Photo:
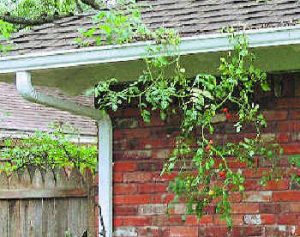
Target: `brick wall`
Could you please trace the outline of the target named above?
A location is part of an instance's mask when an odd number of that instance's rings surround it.
[[[184,211],[184,205],[179,204],[170,210],[170,215],[166,215],[168,202],[172,199],[172,194],[167,192],[167,185],[172,176],[159,176],[162,165],[173,145],[174,139],[178,132],[179,117],[174,116],[166,122],[159,121],[159,116],[154,116],[151,124],[142,123],[137,111],[131,108],[127,108],[112,115],[114,124],[114,218],[115,236],[134,237],[172,237],[239,236],[243,237],[248,236],[300,236],[300,188],[286,177],[278,182],[270,182],[266,187],[261,187],[257,183],[263,172],[269,165],[259,160],[257,171],[249,169],[241,164],[232,163],[232,168],[241,168],[243,173],[247,177],[245,195],[233,194],[232,199],[234,228],[229,232],[224,222],[220,220],[213,207],[207,210],[207,214],[199,221],[193,216],[187,216],[185,221],[181,218]],[[291,169],[287,161],[287,155],[300,153],[300,98],[295,97],[295,93],[292,84],[296,82],[287,75],[287,80],[280,86],[281,98],[275,98],[274,93],[269,93],[267,98],[260,99],[264,107],[265,115],[269,122],[268,128],[264,130],[265,135],[277,139],[285,150],[285,154],[280,163],[280,167],[288,174]],[[224,141],[238,139],[232,132],[232,123],[220,124],[219,134],[215,138]]]

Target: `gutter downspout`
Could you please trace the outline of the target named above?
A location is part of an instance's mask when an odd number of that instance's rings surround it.
[[[110,117],[105,111],[101,111],[69,101],[63,100],[62,99],[47,95],[40,92],[36,91],[32,84],[30,72],[23,71],[16,73],[16,84],[17,90],[22,97],[29,101],[58,109],[70,112],[74,114],[89,117],[97,121],[98,129],[99,146],[98,149],[98,174],[99,172],[98,189],[99,205],[101,208],[101,216],[103,217],[104,227],[106,231],[106,237],[112,237],[113,212],[112,211],[112,135],[112,125]],[[99,217],[99,230],[103,229]]]

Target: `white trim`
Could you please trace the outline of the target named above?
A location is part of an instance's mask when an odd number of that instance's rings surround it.
[[[154,43],[150,41],[145,42],[141,42],[122,45],[95,47],[91,47],[80,49],[30,54],[18,56],[9,56],[0,58],[0,73],[8,73],[26,70],[36,70],[69,67],[74,67],[74,66],[116,62],[136,60],[141,59],[146,53],[146,47]],[[261,47],[278,46],[296,44],[300,44],[300,26],[294,26],[292,27],[272,28],[256,30],[251,30],[244,32],[248,35],[251,48],[252,47]],[[182,42],[180,48],[180,53],[183,55],[199,53],[225,51],[231,49],[231,45],[226,34],[210,34],[198,36],[182,38]]]
[[[100,121],[98,121],[99,131],[99,146],[98,151],[99,155],[98,162],[98,170],[99,180],[98,189],[99,203],[106,233],[106,237],[112,237],[113,229],[113,183],[112,174],[113,170],[112,155],[112,124],[110,119],[107,115],[107,118]],[[100,218],[99,219],[99,229],[101,232],[101,227]]]

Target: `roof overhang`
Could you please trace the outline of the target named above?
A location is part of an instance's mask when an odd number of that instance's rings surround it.
[[[144,68],[142,59],[146,56],[147,47],[154,43],[150,41],[122,45],[93,47],[72,50],[68,50],[17,56],[9,56],[0,58],[0,80],[9,81],[14,77],[14,73],[20,71],[31,71],[34,85],[58,87],[71,94],[79,94],[96,84],[99,81],[114,77],[124,80],[134,80]],[[295,71],[300,69],[300,26],[275,28],[246,31],[250,44],[257,56],[257,63],[263,70],[272,72],[287,71]],[[192,37],[184,37],[180,46],[180,51],[182,56],[182,61],[186,68],[190,76],[205,72],[216,73],[217,71],[220,56],[226,51],[233,49],[226,34],[211,34]]]

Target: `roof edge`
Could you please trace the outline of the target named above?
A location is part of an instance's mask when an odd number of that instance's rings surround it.
[[[27,70],[35,70],[50,69],[79,66],[83,65],[100,64],[119,62],[138,60],[144,57],[146,54],[148,46],[155,43],[152,41],[144,41],[135,43],[120,45],[112,45],[96,47],[90,47],[78,49],[54,51],[53,52],[29,54],[13,56],[8,56],[0,58],[0,74],[7,73],[12,73]],[[250,30],[238,33],[245,33],[249,38],[249,45],[254,48],[261,47],[281,46],[286,45],[300,44],[300,26],[294,26],[290,27],[284,27],[255,30]],[[232,49],[232,45],[229,43],[228,34],[221,33],[217,34],[210,34],[198,36],[186,37],[182,38],[180,49],[181,55],[226,51]]]

